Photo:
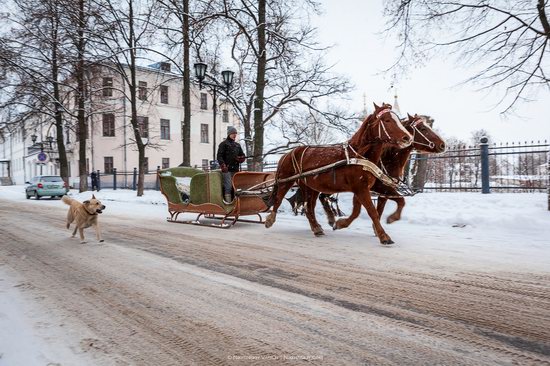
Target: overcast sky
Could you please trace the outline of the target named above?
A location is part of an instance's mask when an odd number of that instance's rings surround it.
[[[541,89],[536,102],[520,105],[515,114],[503,118],[499,113],[505,107],[495,105],[500,95],[495,92],[490,94],[476,91],[476,85],[456,86],[472,74],[467,69],[460,67],[452,56],[443,55],[437,59],[431,60],[427,66],[414,70],[395,85],[402,114],[410,113],[427,114],[435,118],[435,127],[441,130],[446,137],[454,136],[469,141],[472,131],[483,128],[489,132],[495,142],[525,141],[550,139],[550,91]],[[379,34],[385,27],[385,20],[382,15],[382,0],[322,0],[324,12],[320,19],[314,19],[314,23],[319,29],[320,40],[324,44],[335,44],[328,57],[329,62],[336,63],[335,71],[341,74],[346,74],[357,87],[352,97],[359,110],[363,107],[363,93],[368,103],[368,108],[372,108],[372,101],[393,103],[394,89],[391,89],[392,81],[391,75],[380,75],[381,71],[391,65],[395,58],[396,52],[394,40],[386,38]]]

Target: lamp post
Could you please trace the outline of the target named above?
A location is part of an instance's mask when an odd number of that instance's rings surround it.
[[[47,136],[47,141],[49,145],[50,153],[53,149],[52,145],[54,137],[50,135]]]
[[[222,81],[221,83],[215,78],[207,74],[207,64],[199,62],[194,64],[195,76],[199,83],[199,88],[202,89],[205,85],[212,91],[213,97],[213,160],[216,161],[216,126],[217,104],[217,97],[218,89],[224,90],[226,94],[228,94],[232,85],[234,72],[229,70],[225,70],[221,72],[222,76]],[[206,81],[207,76],[211,81]]]

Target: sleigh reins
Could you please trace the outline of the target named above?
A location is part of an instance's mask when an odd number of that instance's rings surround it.
[[[341,144],[345,154],[345,160],[341,160],[315,169],[303,172],[303,161],[305,153],[310,146],[304,148],[299,159],[296,156],[296,150],[292,150],[290,153],[295,174],[290,177],[280,179],[276,178],[276,183],[283,183],[303,178],[305,182],[307,177],[320,174],[339,167],[353,165],[360,165],[364,171],[368,171],[378,179],[382,181],[382,183],[395,189],[399,188],[399,181],[387,175],[375,164],[358,153],[347,141]],[[384,122],[380,118],[386,113],[393,113],[392,109],[386,108],[376,114],[376,119],[378,122],[378,137],[366,143],[371,143],[375,141],[379,141],[384,142],[391,141],[391,137],[386,128]],[[348,148],[354,153],[355,157],[350,159]],[[382,138],[384,133],[387,139]],[[285,155],[283,160],[289,155]]]

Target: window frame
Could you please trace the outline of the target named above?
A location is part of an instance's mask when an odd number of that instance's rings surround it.
[[[160,85],[159,89],[160,97],[160,103],[163,104],[169,104],[169,89],[167,85]]]
[[[161,117],[160,122],[160,139],[163,140],[170,140],[170,120],[168,119],[162,119]],[[162,124],[165,123],[165,125]]]
[[[103,114],[102,115],[102,124],[103,132],[102,136],[105,137],[114,137],[116,136],[115,129],[115,115],[111,113],[105,113]],[[106,124],[110,124],[107,129],[106,128]],[[113,134],[107,134],[107,132],[111,132]],[[106,118],[109,117],[109,119]]]
[[[114,160],[113,156],[104,156],[104,174],[112,174],[114,171]],[[110,162],[108,162],[109,160],[107,159],[110,159]],[[110,164],[110,168],[109,166]]]
[[[203,110],[208,110],[208,94],[206,93],[201,92],[200,95],[200,109]]]
[[[200,142],[203,143],[209,143],[209,124],[207,124],[201,123],[200,130]]]

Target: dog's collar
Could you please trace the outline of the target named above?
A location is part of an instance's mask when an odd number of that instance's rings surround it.
[[[97,215],[97,212],[91,213],[88,212],[90,211],[85,210],[88,215]]]

